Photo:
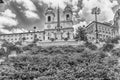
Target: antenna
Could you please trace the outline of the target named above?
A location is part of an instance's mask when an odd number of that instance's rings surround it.
[[[69,5],[69,0],[66,0],[66,5]]]

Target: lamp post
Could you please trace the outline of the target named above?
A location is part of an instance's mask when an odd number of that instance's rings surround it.
[[[97,21],[97,15],[101,14],[100,13],[100,8],[96,7],[92,9],[92,14],[96,15],[95,16],[96,28],[95,32],[96,34],[96,43],[98,43],[98,34]]]
[[[35,41],[35,37],[36,39],[35,33],[36,27],[34,27],[34,43]]]

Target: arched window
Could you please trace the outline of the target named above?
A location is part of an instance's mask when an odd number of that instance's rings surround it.
[[[51,16],[48,16],[48,22],[52,21],[51,20]]]
[[[68,13],[66,16],[67,21],[69,19],[70,15]]]

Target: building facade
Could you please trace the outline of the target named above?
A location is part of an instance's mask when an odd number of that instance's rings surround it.
[[[49,41],[61,41],[70,40],[74,40],[74,33],[73,33],[74,31],[72,17],[73,11],[72,13],[72,9],[68,4],[62,12],[59,7],[56,9],[51,8],[53,7],[48,7],[45,12],[45,16],[46,20],[44,30],[42,31],[37,31],[36,33],[35,29],[33,32],[20,33],[8,34],[2,34],[0,35],[0,39],[15,43],[15,42],[22,41],[26,41],[30,42],[35,40],[36,39],[42,42]]]
[[[114,36],[113,31],[113,27],[111,25],[103,23],[93,21],[93,22],[89,24],[86,28],[88,37],[88,40],[92,41],[96,39],[96,36],[99,36],[97,37],[98,39],[99,40],[106,40],[108,38],[113,38]],[[96,27],[97,29],[97,35],[96,32]],[[97,28],[96,26],[97,23]]]
[[[93,21],[93,22],[89,24],[86,28],[88,35],[87,33],[88,40],[92,41],[95,40],[97,37],[98,39],[100,42],[101,40],[104,41],[108,39],[109,38],[113,38],[117,36],[120,36],[120,9],[118,9],[115,14],[114,16],[113,23],[114,24],[106,23],[102,23]],[[97,36],[96,38],[96,29],[97,29],[97,33],[98,37]],[[97,27],[96,26],[97,23]]]
[[[117,36],[118,32],[116,27],[113,27],[115,26],[109,23],[102,23],[93,21],[92,23],[91,23],[86,27],[88,40],[91,41],[98,39],[98,41],[105,41],[110,38],[112,39],[113,38]],[[96,27],[96,25],[97,25],[97,26]],[[96,30],[97,30],[97,31],[96,32]]]

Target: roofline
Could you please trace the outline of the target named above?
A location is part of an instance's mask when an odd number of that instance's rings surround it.
[[[70,28],[63,28],[60,30],[71,29],[75,29],[72,27],[68,27]],[[45,29],[44,31],[56,30],[58,29]]]
[[[45,29],[44,31],[32,32],[27,32],[21,33],[17,33],[5,34],[0,34],[0,36],[3,35],[13,35],[24,34],[37,33],[44,33],[46,31],[55,30],[57,29]],[[75,29],[72,27],[68,27],[70,28],[63,28],[60,30],[69,29]]]
[[[115,28],[111,26],[113,25],[108,25],[104,23],[93,21],[87,26],[86,27],[86,28],[92,24],[92,23],[96,23],[108,26],[112,28]]]
[[[93,21],[87,25],[86,28],[88,27],[93,23],[95,22]]]
[[[63,20],[59,22],[61,23],[72,22],[74,21],[72,20],[67,20],[69,21]],[[44,23],[47,24],[53,24],[54,22],[54,24],[58,22],[56,21],[51,22],[50,23],[48,22]]]
[[[24,34],[35,33],[43,33],[45,31],[38,31],[36,32],[27,32],[21,33],[17,33],[5,34],[0,34],[0,36],[3,35],[13,35]]]

